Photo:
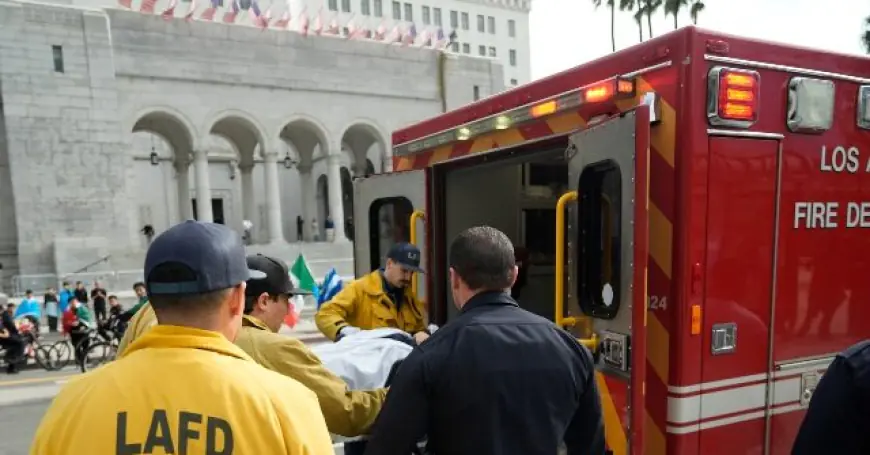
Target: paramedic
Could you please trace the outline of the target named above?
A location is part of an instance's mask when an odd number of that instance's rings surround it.
[[[266,277],[262,279],[251,278],[247,283],[245,314],[236,344],[262,365],[286,376],[296,379],[316,394],[329,431],[342,436],[352,437],[367,433],[381,408],[386,395],[386,389],[351,391],[343,380],[328,370],[314,353],[299,339],[277,334],[290,308],[290,296],[310,293],[303,290],[294,290],[285,262],[261,255],[248,256],[248,269],[264,272]]]
[[[870,453],[870,372],[870,339],[850,347],[836,357],[822,377],[813,393],[808,409],[793,446],[792,455],[829,453],[844,454],[863,454]]]
[[[69,383],[54,399],[36,433],[30,454],[80,454],[197,453],[220,454],[301,454],[326,455],[335,453],[314,393],[296,381],[264,369],[232,343],[241,328],[246,281],[251,273],[246,266],[244,245],[237,233],[219,224],[188,221],[172,227],[154,239],[147,251],[144,270],[150,302],[161,323],[136,340],[118,360]]]
[[[315,316],[316,325],[327,338],[336,341],[344,336],[364,330],[389,327],[400,329],[414,336],[416,343],[422,343],[429,335],[424,319],[425,306],[413,292],[410,284],[414,273],[422,273],[420,266],[421,252],[416,246],[406,243],[399,243],[392,246],[387,255],[385,268],[374,271],[351,283],[321,307]]]
[[[342,436],[353,437],[366,433],[380,410],[386,394],[386,389],[366,391],[349,391],[346,383],[327,369],[316,355],[299,339],[276,334],[289,310],[291,295],[309,294],[306,290],[294,290],[286,265],[282,261],[260,255],[252,255],[247,258],[248,269],[265,273],[265,278],[248,280],[246,290],[245,314],[240,332],[234,343],[258,363],[269,369],[299,381],[316,394],[329,431]],[[134,317],[124,337],[128,342],[141,336],[157,321],[154,312],[147,303]],[[119,348],[119,352],[122,356],[125,352]]]
[[[408,355],[398,370],[385,404],[368,441],[367,455],[407,455],[422,436],[428,436],[428,452],[436,454],[465,455],[491,454],[510,455],[548,455],[557,453],[563,440],[569,455],[604,455],[605,445],[602,412],[595,380],[592,356],[575,338],[549,321],[520,308],[509,294],[517,274],[512,243],[505,234],[491,227],[483,226],[465,230],[453,242],[449,250],[450,282],[454,302],[461,314]]]

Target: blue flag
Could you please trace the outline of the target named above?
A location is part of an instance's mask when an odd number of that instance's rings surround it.
[[[320,291],[317,297],[317,307],[318,311],[322,304],[330,300],[342,290],[343,286],[343,282],[341,278],[337,273],[335,268],[331,268],[324,278],[323,284],[320,287]]]

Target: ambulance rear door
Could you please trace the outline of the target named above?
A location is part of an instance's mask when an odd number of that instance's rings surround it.
[[[562,197],[558,212],[567,213],[566,239],[568,258],[560,262],[567,265],[567,282],[561,291],[557,284],[557,296],[562,294],[568,303],[557,307],[557,322],[566,327],[572,326],[575,333],[597,352],[596,376],[603,407],[608,449],[615,455],[642,454],[645,412],[646,330],[647,310],[648,176],[650,121],[650,107],[643,106],[586,128],[572,135],[566,158],[569,164],[570,192]]]
[[[372,176],[354,181],[354,251],[355,273],[358,278],[385,265],[385,256],[392,245],[398,242],[414,243],[422,251],[421,266],[427,264],[425,229],[425,213],[426,180],[425,169],[372,175]],[[414,278],[418,296],[425,301],[425,287],[418,273]]]

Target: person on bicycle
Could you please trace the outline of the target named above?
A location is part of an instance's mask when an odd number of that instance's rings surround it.
[[[63,316],[63,324],[64,332],[68,334],[73,345],[76,362],[80,364],[89,346],[88,338],[93,327],[93,318],[89,310],[86,305],[79,301],[74,294],[69,301],[69,307]]]
[[[247,281],[245,300],[245,315],[235,344],[248,354],[258,363],[269,369],[300,382],[316,394],[329,431],[342,436],[353,437],[365,434],[370,428],[378,414],[386,395],[386,389],[351,391],[345,382],[326,368],[315,354],[301,340],[276,333],[291,310],[291,296],[311,294],[303,289],[295,289],[289,277],[287,266],[281,260],[261,255],[247,256],[247,269],[261,272],[266,275],[262,278],[252,278]],[[146,305],[130,322],[130,329],[125,332],[123,346],[119,347],[118,355],[122,356],[132,340],[139,338],[158,319],[150,305]]]
[[[2,315],[0,315],[0,344],[5,350],[6,374],[18,374],[18,366],[25,352],[25,341],[22,339],[13,317],[15,309],[15,304],[8,304],[6,308],[2,310]]]

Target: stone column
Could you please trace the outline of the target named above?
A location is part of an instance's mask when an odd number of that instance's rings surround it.
[[[232,177],[232,202],[233,206],[232,219],[232,227],[238,232],[240,236],[244,236],[244,228],[243,224],[244,216],[244,196],[240,176],[240,170],[238,161],[232,159],[228,164]]]
[[[192,211],[192,207],[190,195],[189,168],[190,162],[186,160],[184,161],[176,161],[175,166],[177,191],[178,207],[178,222],[182,222],[194,218]]]
[[[242,214],[243,220],[248,220],[253,223],[257,221],[254,189],[253,168],[253,162],[248,163],[242,162],[240,165],[242,202]],[[257,240],[255,234],[256,228],[251,231],[252,240]]]
[[[327,158],[327,163],[328,197],[329,211],[333,221],[335,234],[334,243],[348,242],[345,232],[344,225],[344,214],[342,198],[343,193],[342,188],[340,168],[340,154],[330,154]],[[325,223],[325,220],[321,220],[320,223]]]
[[[313,184],[312,165],[299,165],[297,169],[299,173],[300,181],[301,215],[304,221],[303,226],[303,240],[308,241],[313,239],[313,232],[311,232],[311,220],[314,215],[312,209],[315,204],[315,197],[313,194]],[[295,226],[295,218],[293,221]]]
[[[213,215],[211,203],[211,195],[209,173],[209,167],[207,151],[204,149],[194,151],[195,180],[197,207],[197,220],[205,222],[213,222]]]
[[[282,217],[280,201],[280,190],[278,168],[278,152],[264,153],[264,168],[266,189],[267,217],[269,237],[269,243],[274,244],[281,243],[285,243],[282,230]]]

